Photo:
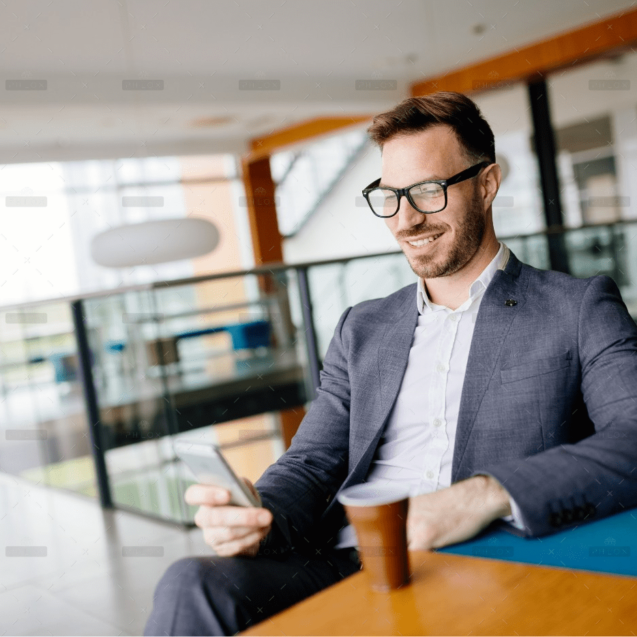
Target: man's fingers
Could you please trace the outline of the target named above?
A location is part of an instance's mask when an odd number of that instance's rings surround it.
[[[228,526],[224,527],[217,526],[215,527],[204,527],[203,531],[206,543],[211,544],[220,544],[241,539],[257,531],[261,532],[262,528],[248,527],[232,527]]]
[[[221,527],[229,526],[234,527],[264,527],[269,525],[272,521],[272,514],[268,509],[252,507],[224,506],[211,506],[202,505],[197,512],[194,519],[196,525],[203,528],[220,526]]]
[[[243,538],[215,545],[214,549],[218,556],[233,556],[252,547],[261,541],[263,534],[261,531],[257,531]]]
[[[221,487],[210,485],[199,484],[191,484],[184,494],[184,498],[187,503],[193,505],[205,505],[212,506],[229,502],[230,494],[228,490]]]

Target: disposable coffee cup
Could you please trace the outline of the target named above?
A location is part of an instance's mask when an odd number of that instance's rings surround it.
[[[346,488],[336,497],[344,507],[348,519],[355,529],[358,541],[358,551],[371,588],[376,591],[385,592],[408,585],[410,578],[406,531],[409,491],[406,487],[369,484],[365,483]]]

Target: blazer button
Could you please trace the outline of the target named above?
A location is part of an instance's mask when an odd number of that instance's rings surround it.
[[[586,514],[590,517],[591,517],[595,516],[596,512],[596,506],[591,503],[586,503],[585,507],[584,508]]]
[[[563,522],[562,516],[557,512],[553,512],[550,517],[550,524],[554,527],[559,527]]]
[[[584,507],[578,506],[576,506],[573,510],[574,518],[577,520],[582,520],[584,519],[586,515]]]
[[[573,521],[575,518],[574,513],[572,509],[565,509],[563,512],[563,518],[565,523],[569,523]]]

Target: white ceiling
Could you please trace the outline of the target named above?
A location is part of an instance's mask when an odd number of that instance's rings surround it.
[[[328,114],[342,115],[380,112],[407,96],[410,83],[483,59],[631,7],[635,2],[624,0],[409,0],[394,2],[375,0],[279,0],[207,0],[5,0],[0,7],[0,141],[0,163],[63,159],[227,152],[244,153],[250,138],[310,117]],[[47,90],[6,90],[6,80],[46,80]],[[163,90],[122,90],[124,80],[163,80]],[[395,80],[396,90],[356,90],[356,80]],[[279,80],[280,90],[239,90],[241,80]],[[217,119],[215,126],[196,126],[196,120]]]

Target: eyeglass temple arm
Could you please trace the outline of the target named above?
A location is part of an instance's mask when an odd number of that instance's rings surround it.
[[[382,178],[379,178],[373,182],[368,186],[364,189],[363,188],[363,193],[364,193],[370,190],[379,186],[381,179]]]
[[[474,176],[478,174],[481,169],[491,164],[491,162],[483,161],[468,168],[457,175],[445,181],[447,186],[449,186]],[[474,173],[470,175],[471,171]]]

